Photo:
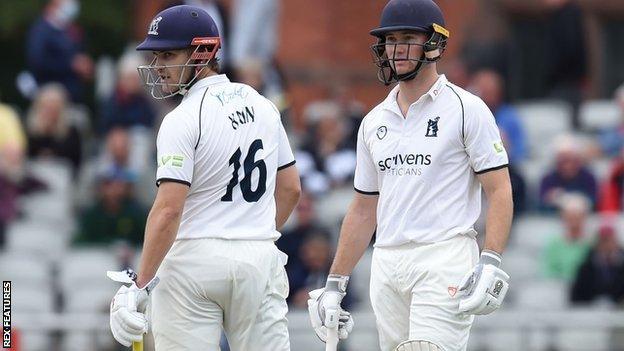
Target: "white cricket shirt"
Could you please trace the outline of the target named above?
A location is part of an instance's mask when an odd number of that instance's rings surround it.
[[[177,239],[202,238],[213,238],[254,240],[277,239],[280,235],[275,226],[276,207],[274,197],[277,170],[293,165],[295,161],[278,111],[273,104],[249,86],[232,82],[224,75],[215,75],[197,81],[185,95],[180,105],[165,117],[159,130],[157,140],[157,185],[165,181],[179,182],[191,186],[185,202]]]
[[[481,212],[481,185],[475,175],[508,166],[508,158],[492,113],[481,99],[448,82],[442,74],[429,91],[410,106],[405,119],[397,103],[398,85],[390,92],[389,96],[363,119],[358,133],[357,148],[357,162],[354,184],[356,191],[370,195],[378,194],[376,247],[382,247],[400,245],[407,242],[427,243],[446,240],[460,233],[470,232]]]

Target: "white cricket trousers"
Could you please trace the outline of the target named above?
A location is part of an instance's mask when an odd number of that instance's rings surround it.
[[[373,249],[370,286],[370,296],[378,330],[381,351],[392,351],[403,341],[413,339],[430,341],[442,347],[444,351],[462,351],[466,349],[470,330],[474,316],[460,316],[458,312],[458,300],[455,296],[456,288],[463,277],[478,261],[478,247],[475,239],[467,235],[459,235],[451,239],[437,243],[423,244],[408,243],[397,247],[382,247]]]
[[[278,250],[272,241],[227,240],[207,238],[176,241],[167,255],[157,273],[161,280],[160,284],[154,289],[151,301],[151,319],[156,351],[218,351],[222,327],[225,331],[231,351],[290,351],[286,316],[288,308],[285,300],[288,294],[288,282],[285,270],[286,255]]]

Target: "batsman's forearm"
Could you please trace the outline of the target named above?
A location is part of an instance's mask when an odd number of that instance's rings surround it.
[[[488,198],[489,204],[486,220],[486,233],[484,249],[493,250],[501,255],[506,246],[511,226],[513,214],[513,204],[511,188],[501,188],[493,192]]]
[[[145,236],[138,274],[137,283],[138,287],[143,287],[154,277],[161,263],[175,240],[181,217],[181,213],[177,211],[173,211],[166,208],[153,208],[149,215],[147,220]]]
[[[376,211],[360,211],[356,209],[352,205],[344,218],[339,239],[337,251],[329,274],[350,275],[355,266],[365,251],[370,242],[376,226]]]
[[[300,192],[294,191],[287,191],[279,189],[276,189],[275,193],[276,209],[276,228],[279,230],[284,224],[288,219],[298,202],[300,196]]]

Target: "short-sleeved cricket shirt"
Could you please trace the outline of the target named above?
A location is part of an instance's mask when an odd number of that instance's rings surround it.
[[[157,184],[167,181],[179,182],[191,186],[185,203],[177,239],[200,238],[206,237],[213,238],[258,240],[275,239],[279,237],[275,224],[276,207],[274,197],[277,170],[293,165],[295,161],[278,111],[272,103],[249,86],[232,82],[224,75],[216,75],[202,79],[195,83],[185,95],[180,105],[165,117],[159,130],[157,140]]]
[[[402,114],[396,100],[399,87],[395,87],[384,101],[373,109],[363,120],[358,133],[357,148],[357,163],[354,184],[356,191],[367,194],[378,194],[376,247],[395,246],[408,242],[424,243],[441,241],[471,230],[481,212],[481,185],[475,175],[508,166],[508,158],[492,113],[480,98],[448,82],[442,74],[429,91],[410,106],[405,119]]]

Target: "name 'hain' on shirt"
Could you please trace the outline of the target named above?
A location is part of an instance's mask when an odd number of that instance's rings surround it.
[[[254,122],[255,120],[255,112],[253,106],[246,106],[241,109],[230,114],[228,117],[231,122],[231,125],[234,130],[237,130],[241,125]]]

